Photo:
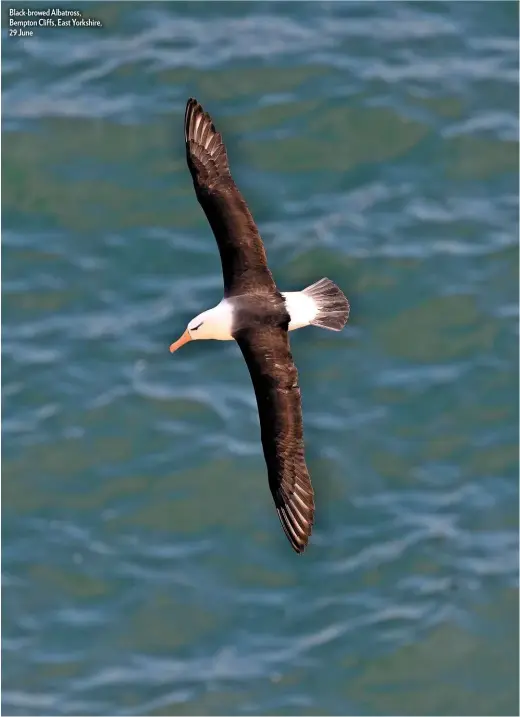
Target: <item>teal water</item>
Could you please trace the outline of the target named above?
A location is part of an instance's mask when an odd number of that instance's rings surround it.
[[[518,714],[518,7],[516,3],[93,3],[80,6],[105,24],[103,31],[39,29],[31,39],[11,40],[2,30],[2,599],[2,713],[13,715],[335,714],[396,715]],[[221,300],[221,272],[215,241],[194,196],[181,145],[183,112],[190,94],[204,103],[226,138],[232,169],[259,225],[276,279],[283,290],[298,289],[326,275],[342,286],[352,305],[350,322],[340,335],[312,328],[291,335],[303,396],[307,454],[318,501],[315,533],[303,558],[293,554],[280,527],[268,491],[250,375],[235,344],[193,343],[172,357],[167,348],[194,315]]]

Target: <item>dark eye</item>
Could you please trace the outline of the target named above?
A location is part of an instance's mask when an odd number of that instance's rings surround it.
[[[196,326],[189,330],[193,331],[197,330],[202,324],[204,322],[201,322]]]

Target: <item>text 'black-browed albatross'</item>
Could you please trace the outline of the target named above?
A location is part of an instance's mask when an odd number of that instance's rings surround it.
[[[314,494],[305,461],[301,401],[298,375],[289,347],[288,331],[310,325],[314,325],[337,331],[345,326],[349,313],[349,303],[340,289],[327,277],[299,292],[279,292],[269,269],[263,244],[252,216],[230,173],[225,146],[210,117],[196,100],[189,99],[185,115],[185,136],[187,160],[197,197],[213,230],[220,252],[224,283],[224,298],[217,306],[200,314],[191,321],[183,335],[169,347],[172,353],[191,340],[201,339],[236,340],[248,365],[257,400],[263,449],[267,467],[269,484],[281,524],[294,550],[299,553],[304,551],[311,533],[314,519]]]

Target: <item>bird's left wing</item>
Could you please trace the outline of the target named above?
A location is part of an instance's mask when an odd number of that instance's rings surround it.
[[[312,530],[314,515],[314,495],[304,456],[303,427],[300,389],[298,385],[298,374],[290,350],[287,330],[281,327],[257,326],[253,329],[243,329],[234,334],[244,356],[250,372],[256,396],[260,421],[262,445],[267,466],[269,483],[282,526],[294,550],[300,554],[305,548]]]

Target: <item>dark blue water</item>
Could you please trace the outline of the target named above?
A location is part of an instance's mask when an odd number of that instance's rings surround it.
[[[3,713],[12,715],[335,714],[518,714],[518,7],[516,3],[348,3],[92,3],[75,6],[104,23],[102,30],[36,28],[32,38],[11,38],[2,30],[2,563]],[[326,275],[341,285],[351,302],[351,320],[341,335],[310,327],[291,336],[302,389],[308,462],[316,491],[316,526],[308,552],[298,558],[282,533],[269,495],[252,386],[238,346],[216,342],[191,344],[172,357],[167,348],[193,316],[221,300],[221,271],[215,241],[195,198],[184,157],[182,124],[186,99],[193,94],[211,112],[227,143],[233,172],[259,225],[280,289],[299,289]]]

